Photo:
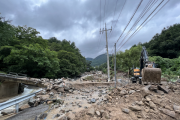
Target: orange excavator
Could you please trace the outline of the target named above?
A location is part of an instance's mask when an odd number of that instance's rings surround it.
[[[143,45],[140,58],[140,69],[138,68],[134,68],[133,66],[133,77],[131,79],[132,83],[136,83],[138,80],[140,85],[141,84],[142,84],[143,81],[143,84],[161,84],[161,70],[160,68],[156,68],[157,65],[153,62],[149,61],[148,56],[148,54],[145,47]]]

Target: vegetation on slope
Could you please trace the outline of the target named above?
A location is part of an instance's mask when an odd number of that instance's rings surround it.
[[[168,27],[163,29],[161,33],[162,34],[158,34],[158,32],[150,41],[143,44],[141,44],[141,45],[146,47],[148,51],[150,57],[151,56],[160,56],[164,58],[171,58],[169,59],[178,58],[180,55],[180,24],[175,24],[172,26],[168,26]],[[134,46],[136,46],[135,44]]]
[[[94,66],[98,66],[102,64],[107,62],[107,54],[104,54],[100,55],[93,59],[94,58],[87,58],[85,59],[92,62],[91,65],[91,66],[96,67]],[[111,56],[110,54],[109,56]]]
[[[53,37],[47,40],[44,39],[40,36],[37,34],[41,34],[35,29],[30,27],[22,26],[15,26],[11,25],[9,21],[5,21],[1,16],[0,19],[0,71],[9,72],[14,72],[28,74],[28,76],[35,77],[45,77],[49,78],[68,77],[72,77],[80,75],[80,73],[85,72],[87,69],[87,63],[85,58],[81,55],[80,50],[76,47],[74,42],[71,42],[64,39],[64,40],[60,41]]]

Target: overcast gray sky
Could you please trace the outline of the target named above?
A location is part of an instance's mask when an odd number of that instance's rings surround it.
[[[112,32],[108,31],[109,53],[111,53],[115,43],[123,31],[125,27],[128,23],[134,12],[141,0],[2,0],[0,2],[0,11],[1,15],[7,19],[12,20],[12,24],[16,26],[21,25],[21,26],[26,25],[34,28],[42,34],[40,34],[45,40],[51,37],[55,37],[60,40],[66,39],[75,42],[76,45],[80,50],[83,56],[93,58],[101,54],[106,52],[106,44],[105,33],[99,34],[100,27],[103,29],[105,21],[109,30],[112,25]],[[164,7],[133,37],[119,50],[124,50],[130,48],[131,46],[140,42],[144,43],[150,40],[156,33],[160,33],[163,28],[180,22],[180,0],[170,0],[165,7]],[[124,33],[126,34],[135,22],[140,14],[145,8],[149,1],[152,3],[154,2],[154,5],[139,22],[135,28],[135,29],[131,31],[130,35],[133,33],[156,7],[161,1],[163,1],[159,8],[169,0],[143,0],[139,8],[136,13],[131,22]],[[120,44],[124,37],[123,35],[119,40],[117,44],[117,49],[120,48]],[[122,8],[125,1],[126,1],[125,5],[121,13],[120,12]],[[128,39],[124,39],[124,43],[125,41]],[[100,1],[101,1],[101,8],[100,5]]]

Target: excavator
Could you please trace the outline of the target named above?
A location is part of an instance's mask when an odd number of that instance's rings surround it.
[[[157,68],[157,64],[153,62],[149,61],[148,56],[148,51],[147,53],[146,49],[144,45],[142,48],[140,59],[140,69],[138,68],[134,68],[133,66],[133,77],[131,79],[132,83],[137,83],[135,82],[139,81],[139,84],[161,84],[161,69],[159,68]]]

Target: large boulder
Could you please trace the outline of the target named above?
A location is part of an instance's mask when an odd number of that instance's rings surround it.
[[[93,117],[95,112],[95,109],[94,108],[90,108],[87,112],[87,115],[89,115]]]
[[[7,115],[13,113],[15,113],[15,109],[4,109],[6,110],[2,110],[1,113],[3,115]]]
[[[28,102],[28,103],[30,107],[34,107],[38,105],[35,98],[30,98]]]
[[[69,91],[71,89],[69,87],[65,86],[64,87],[64,91]]]
[[[129,106],[129,110],[130,109],[133,111],[141,111],[142,110],[141,107],[137,106]]]
[[[57,90],[57,92],[64,92],[64,87],[59,87]]]
[[[25,85],[21,83],[19,83],[18,94],[20,94],[24,92],[24,89]]]
[[[75,114],[71,113],[73,112],[68,112],[70,113],[67,113],[67,116],[68,120],[74,120],[75,118]]]
[[[174,111],[171,111],[167,109],[162,109],[164,108],[158,110],[162,111],[161,112],[174,118],[176,117],[176,115]]]

